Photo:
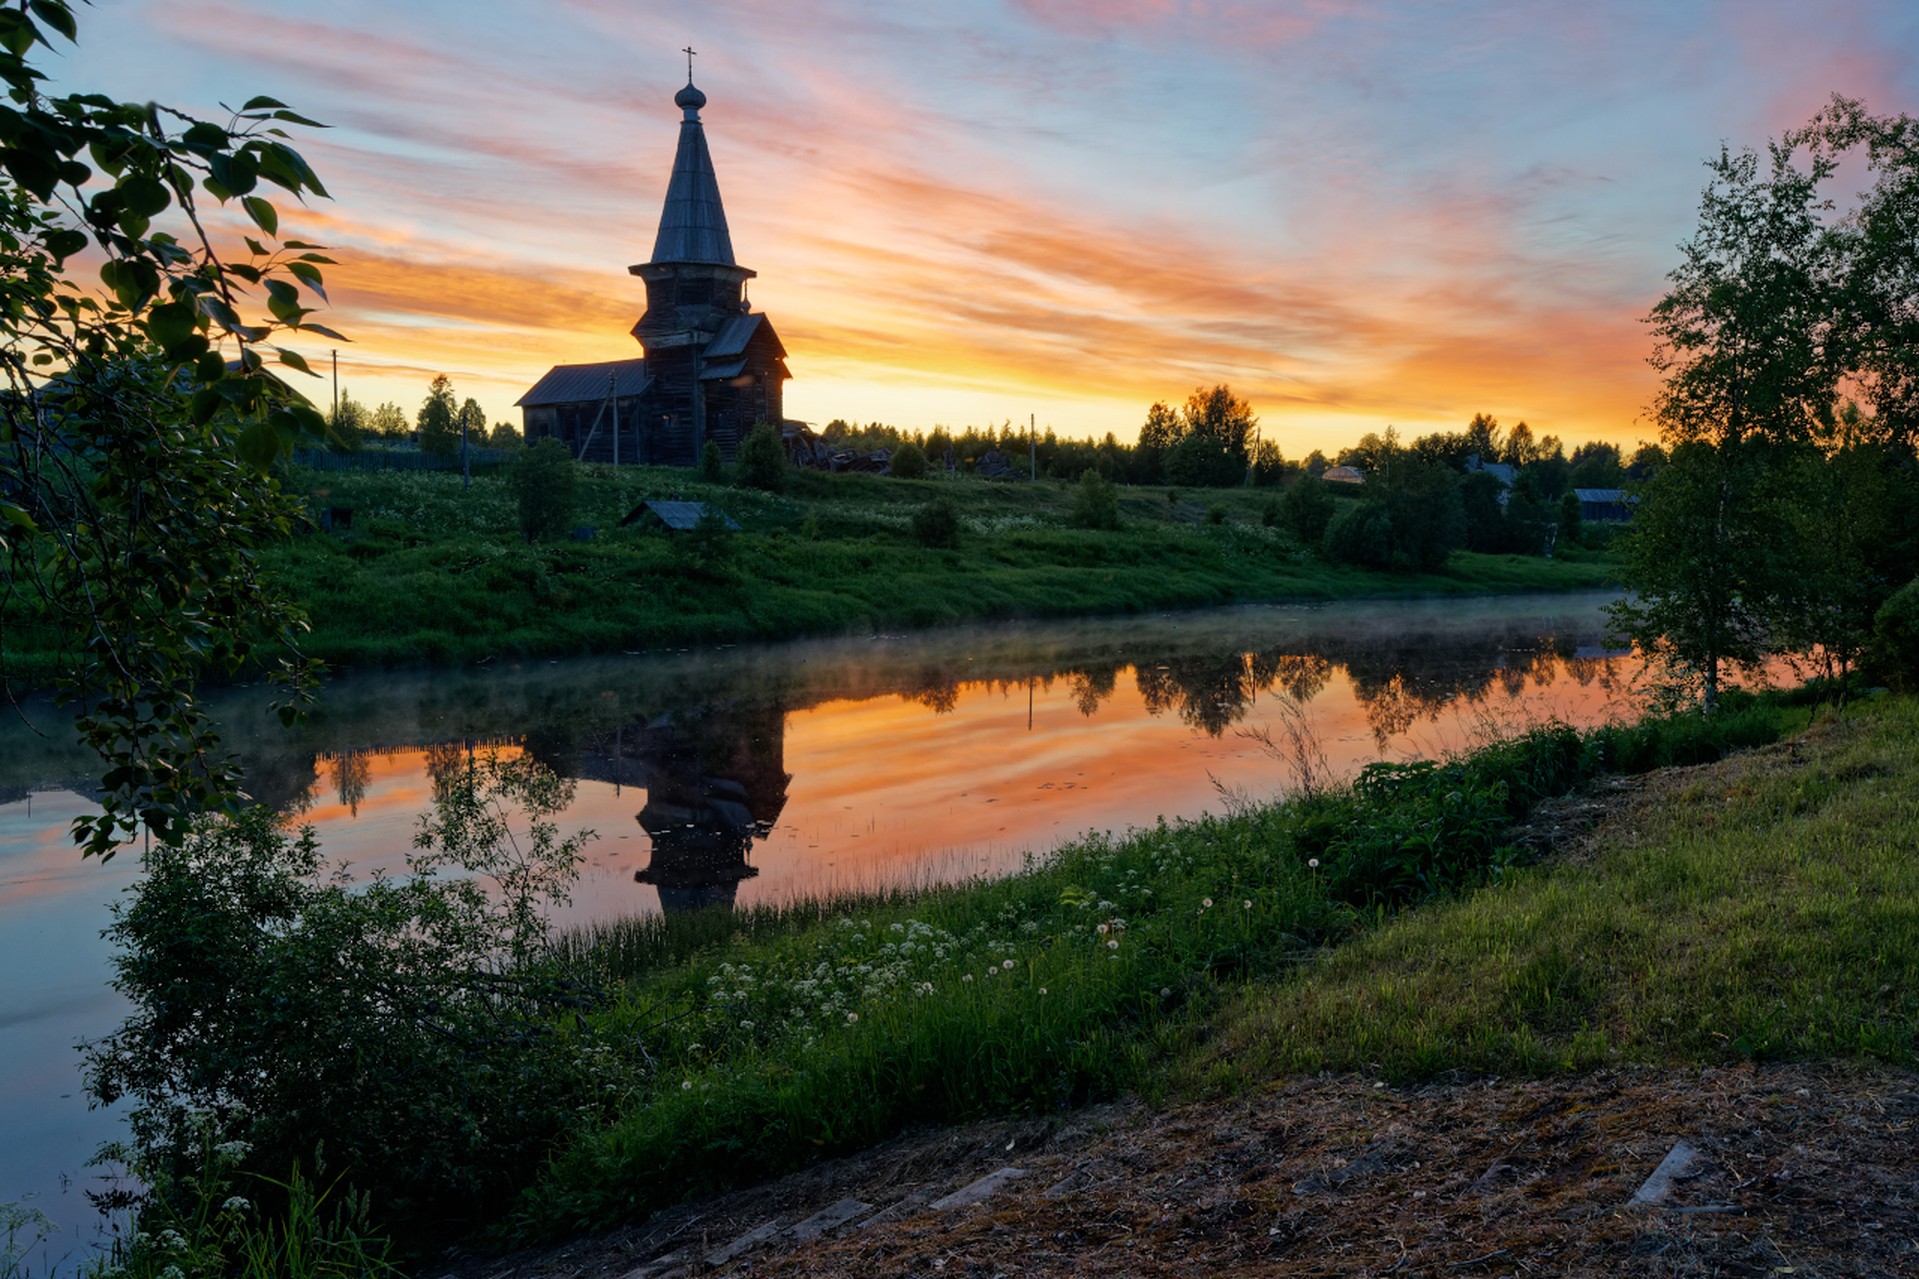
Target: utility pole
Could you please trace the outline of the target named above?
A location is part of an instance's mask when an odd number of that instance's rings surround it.
[[[1029,476],[1032,480],[1037,481],[1036,426],[1036,414],[1029,414]]]
[[[338,358],[337,348],[333,348],[331,354],[332,363],[333,405],[333,412],[336,422],[338,417],[339,407]]]
[[[617,387],[617,374],[610,372],[608,396],[611,402],[613,439],[612,458],[613,465],[617,468],[620,460],[619,451],[620,430],[619,425]]]

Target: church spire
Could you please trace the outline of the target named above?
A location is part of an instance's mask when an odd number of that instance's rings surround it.
[[[698,263],[736,266],[716,177],[699,114],[707,99],[691,80],[691,53],[689,49],[689,81],[674,97],[674,103],[684,111],[677,152],[652,256],[651,263]]]

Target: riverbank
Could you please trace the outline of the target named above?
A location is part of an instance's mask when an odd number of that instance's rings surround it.
[[[884,1141],[910,1124],[1010,1113],[1052,1114],[1105,1096],[1255,1091],[1300,1069],[1289,1060],[1256,1058],[1245,1045],[1271,1038],[1270,1009],[1310,1005],[1312,983],[1332,980],[1341,956],[1462,908],[1524,924],[1530,885],[1595,875],[1594,865],[1522,866],[1528,814],[1572,788],[1771,739],[1806,717],[1777,697],[1721,712],[1592,731],[1542,729],[1442,766],[1375,766],[1353,788],[1075,845],[1009,879],[867,898],[608,926],[577,937],[561,952],[568,990],[602,990],[536,1036],[512,1035],[510,1059],[475,1060],[445,1046],[446,1026],[418,1044],[434,1056],[435,1096],[466,1099],[443,1116],[405,1088],[409,1031],[302,1007],[286,984],[257,973],[236,990],[230,1034],[268,1034],[285,1060],[373,1060],[369,1093],[322,1098],[301,1078],[274,1081],[285,1096],[259,1112],[287,1139],[346,1153],[378,1203],[412,1202],[410,1240],[494,1224],[494,1239],[558,1237],[644,1218],[695,1193],[713,1193]],[[1678,884],[1700,882],[1805,959],[1800,980],[1781,986],[1737,959],[1754,945],[1751,929],[1672,933],[1673,901],[1627,894],[1602,924],[1627,938],[1642,933],[1717,959],[1710,968],[1766,998],[1741,1004],[1709,983],[1697,1016],[1719,1032],[1708,1040],[1660,1039],[1669,1001],[1602,1044],[1605,1064],[1734,1064],[1762,1055],[1910,1060],[1915,940],[1894,925],[1919,897],[1910,860],[1872,855],[1842,944],[1815,945],[1830,929],[1824,862],[1811,855],[1719,884],[1692,863],[1664,870]],[[1850,778],[1883,776],[1894,797],[1916,780],[1913,703],[1884,701],[1848,713],[1851,754],[1827,751],[1841,733],[1824,727],[1778,751],[1821,766],[1734,784],[1739,840],[1784,820],[1841,820],[1833,840],[1908,848],[1911,812],[1856,811],[1825,801],[1851,794]],[[1582,1000],[1599,1000],[1605,983],[1556,981],[1549,962],[1492,946],[1489,956],[1527,961],[1482,979],[1507,998],[1448,1044],[1421,1032],[1422,1056],[1393,1075],[1406,1081],[1480,1063],[1464,1055],[1505,1030],[1566,1051],[1511,1059],[1522,1074],[1582,1067]],[[1842,1024],[1878,999],[1885,974],[1898,984],[1880,1034],[1835,1039],[1803,1016],[1836,999]],[[1314,1050],[1365,1060],[1374,1013],[1317,1024]],[[1703,789],[1670,807],[1680,820],[1722,820]],[[387,1169],[457,1170],[454,1198],[412,1170],[383,1185]],[[220,859],[203,858],[187,883],[218,896]],[[246,1009],[255,986],[273,986],[280,1001],[256,1020]],[[1747,1023],[1762,1004],[1776,1033],[1758,1040]],[[1647,989],[1647,974],[1626,963],[1620,984]],[[302,966],[337,972],[318,955],[299,954]],[[1692,973],[1671,976],[1680,1004]],[[234,1060],[254,1060],[245,1044],[228,1043]],[[551,1142],[551,1163],[526,1157]],[[1781,830],[1781,850],[1805,833]],[[332,981],[311,998],[338,998]]]
[[[1328,564],[1265,521],[1275,490],[1120,489],[1118,530],[1071,528],[1071,486],[796,473],[786,495],[698,482],[684,469],[581,467],[576,524],[593,530],[590,540],[525,545],[504,478],[481,475],[466,492],[455,473],[295,473],[291,484],[317,509],[350,509],[351,529],[302,537],[266,557],[272,573],[309,608],[309,653],[341,667],[552,657],[936,626],[972,620],[1124,613],[1240,602],[1577,590],[1609,584],[1610,563],[1589,551],[1561,560],[1459,553],[1439,574],[1391,574]],[[740,526],[736,532],[674,532],[619,525],[642,501],[674,497],[715,504]],[[961,518],[956,545],[924,546],[911,525],[916,511],[941,496],[952,500]]]
[[[1907,1166],[1918,1095],[1919,945],[1909,927],[1919,888],[1910,850],[1919,839],[1919,706],[1885,699],[1722,762],[1612,778],[1540,806],[1512,833],[1540,858],[1485,888],[1404,913],[1282,972],[1250,981],[1158,1060],[1144,1092],[1159,1099],[915,1132],[844,1160],[644,1217],[630,1227],[463,1269],[471,1274],[608,1276],[712,1272],[875,1276],[955,1267],[967,1273],[1323,1274],[1329,1271],[1611,1274],[1656,1273],[1910,1273],[1919,1263]],[[1660,1192],[1647,1181],[1681,1140],[1694,1152],[1685,1176]]]

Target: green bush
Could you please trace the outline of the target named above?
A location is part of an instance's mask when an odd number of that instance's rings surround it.
[[[1869,655],[1871,669],[1875,676],[1902,690],[1919,690],[1919,579],[1915,579],[1893,593],[1875,613],[1872,645]]]
[[[1075,527],[1100,530],[1117,530],[1120,526],[1117,487],[1097,470],[1087,470],[1081,476],[1072,496],[1069,521]]]
[[[558,535],[570,527],[574,514],[577,490],[577,473],[573,457],[566,446],[552,437],[545,437],[514,460],[508,472],[508,481],[516,500],[521,531],[529,542]]]
[[[1221,525],[1227,522],[1228,512],[1225,506],[1216,503],[1209,506],[1206,512],[1206,517],[1209,524]]]
[[[1351,504],[1335,513],[1327,524],[1321,543],[1322,554],[1331,562],[1352,564],[1370,568],[1384,568],[1390,561],[1392,548],[1391,525],[1387,514],[1374,502]]]
[[[770,423],[762,421],[754,426],[742,443],[739,454],[740,480],[746,486],[773,493],[784,492],[788,477],[788,461],[779,428]]]
[[[889,465],[889,474],[904,479],[919,479],[925,475],[928,465],[924,451],[912,441],[903,441],[892,453]]]
[[[1334,513],[1335,499],[1325,482],[1310,476],[1301,476],[1284,490],[1278,500],[1275,522],[1286,528],[1303,547],[1319,547]]]
[[[142,881],[114,916],[115,986],[133,1006],[122,1027],[87,1050],[88,1091],[102,1104],[128,1099],[138,1167],[146,1184],[189,1191],[209,1143],[247,1152],[236,1171],[270,1179],[314,1157],[316,1148],[386,1212],[428,1234],[471,1231],[501,1209],[599,1087],[584,1041],[562,1039],[555,1027],[600,999],[547,963],[546,903],[564,902],[587,834],[561,840],[548,817],[571,801],[572,786],[528,759],[471,761],[455,755],[436,771],[437,806],[422,824],[408,875],[352,885],[324,868],[310,828],[293,836],[267,808],[201,823],[181,846],[150,848]],[[191,1203],[155,1204],[155,1212],[189,1212]]]
[[[702,447],[699,456],[696,472],[699,481],[710,484],[724,483],[725,475],[722,453],[717,442],[708,439]]]
[[[958,546],[961,523],[958,508],[949,498],[942,496],[928,503],[915,513],[912,523],[914,534],[922,545],[931,548],[952,548]]]

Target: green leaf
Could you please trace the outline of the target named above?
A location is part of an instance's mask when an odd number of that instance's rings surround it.
[[[241,203],[254,222],[269,235],[276,234],[278,223],[277,213],[272,204],[262,197],[243,197]]]
[[[350,342],[353,341],[329,327],[316,323],[304,323],[299,327],[302,333],[319,335],[340,342]]]
[[[313,376],[313,371],[305,358],[294,351],[283,349],[279,351],[279,361],[283,364]]]
[[[329,301],[323,283],[323,277],[318,268],[305,261],[292,261],[287,264],[287,270],[320,297]]]
[[[63,262],[68,257],[87,248],[88,238],[83,232],[68,228],[62,228],[50,232],[46,240],[46,248],[49,254]]]
[[[190,418],[194,425],[202,426],[212,419],[225,402],[217,385],[203,388],[195,393],[190,403]]]
[[[249,99],[240,110],[244,112],[272,109],[285,109],[285,104],[269,96],[260,95]]]
[[[325,128],[329,126],[287,109],[273,111],[273,118],[305,126],[316,128]]]
[[[236,196],[244,195],[254,189],[257,184],[259,172],[258,163],[249,152],[244,150],[230,154],[216,154],[207,158],[212,177],[225,190]]]
[[[230,136],[227,130],[207,122],[198,122],[186,129],[181,140],[191,148],[223,149],[230,145]]]
[[[171,194],[163,183],[149,176],[139,175],[125,180],[118,184],[125,207],[130,211],[142,217],[149,219],[164,211],[171,204]]]
[[[257,470],[265,472],[280,454],[279,434],[265,421],[256,421],[248,426],[241,434],[237,444],[240,456]]]
[[[243,238],[250,252],[255,256],[263,257],[268,255],[268,250],[255,238],[248,236]]]
[[[29,7],[34,15],[47,25],[64,36],[70,41],[77,41],[77,30],[72,12],[64,0],[30,0]]]
[[[193,308],[181,302],[171,302],[152,308],[148,315],[147,324],[148,333],[161,347],[170,350],[197,333],[197,317]]]
[[[36,523],[25,509],[11,502],[0,498],[0,519],[4,519],[9,525],[29,533],[37,531]]]

